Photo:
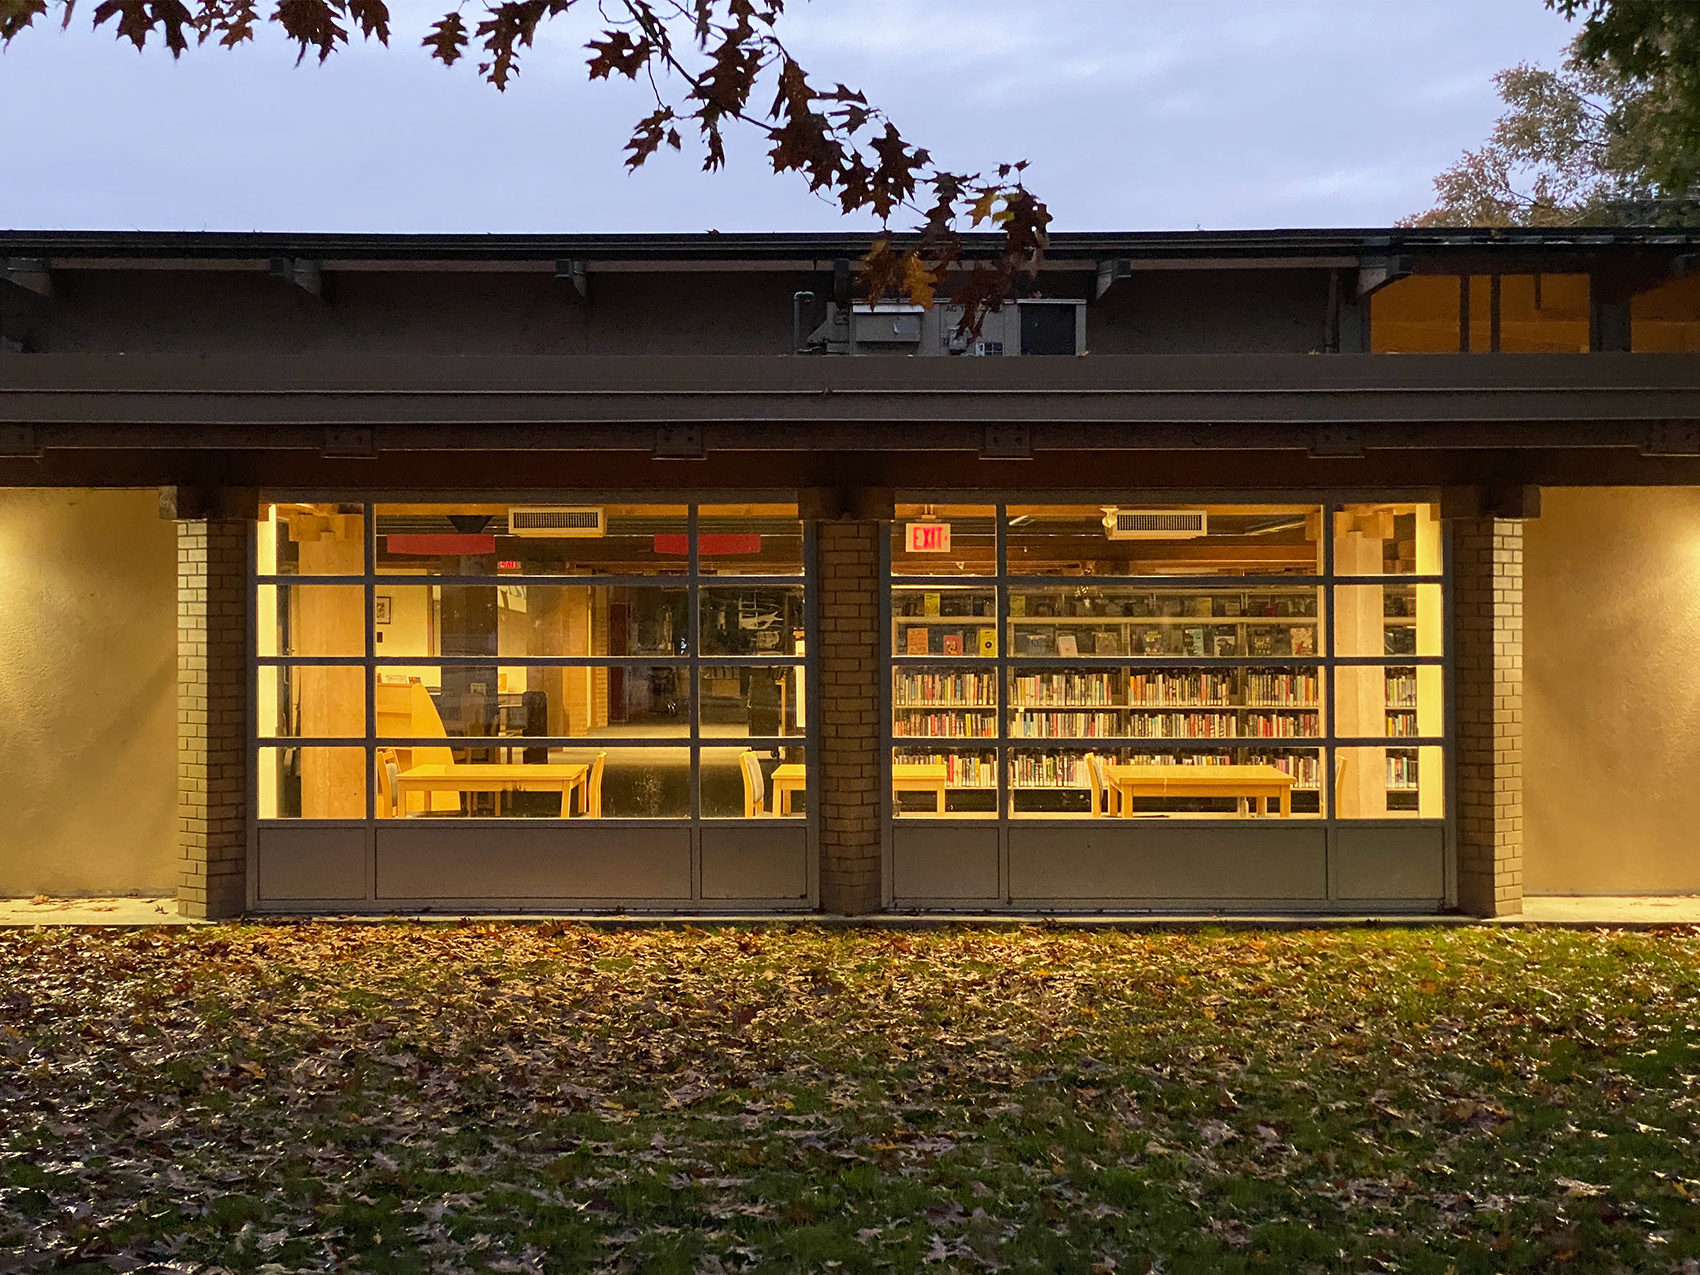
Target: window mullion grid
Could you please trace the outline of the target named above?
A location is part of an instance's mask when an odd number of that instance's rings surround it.
[[[1324,576],[1313,573],[1259,576],[1196,576],[1042,575],[1011,575],[1003,581],[1012,588],[1023,589],[1068,588],[1085,582],[1095,586],[1123,589],[1133,592],[1194,589],[1218,592],[1224,590],[1224,582],[1230,580],[1234,589],[1244,591],[1271,588],[1289,589],[1323,584]],[[913,584],[919,581],[911,579],[894,581],[899,584]],[[1408,581],[1408,577],[1396,577],[1401,581]],[[1428,576],[1419,581],[1429,582]]]
[[[1338,663],[1335,651],[1335,622],[1333,616],[1336,603],[1334,537],[1336,507],[1331,503],[1323,503],[1321,536],[1323,556],[1322,614],[1319,618],[1323,669],[1323,684],[1319,689],[1321,719],[1320,723],[1323,739],[1323,773],[1319,778],[1319,791],[1323,805],[1318,815],[1326,822],[1336,818],[1336,744],[1334,738],[1334,709]]]
[[[698,537],[699,505],[693,501],[687,508],[687,567],[689,583],[687,590],[687,650],[685,664],[690,711],[688,754],[689,811],[692,823],[699,823],[702,819],[700,781],[701,739],[700,665],[701,653],[701,605],[700,552]]]
[[[376,626],[375,622],[376,528],[375,503],[368,501],[363,504],[363,591],[364,639],[363,681],[365,698],[364,782],[366,818],[375,830],[377,798],[375,776],[375,760],[377,741],[376,706]]]
[[[997,626],[994,706],[994,754],[998,819],[1001,828],[1000,841],[1007,840],[1007,827],[1012,815],[1014,785],[1012,774],[1013,759],[1007,730],[1010,662],[1008,561],[1007,548],[1007,505],[1001,501],[995,506],[994,567],[994,610]]]

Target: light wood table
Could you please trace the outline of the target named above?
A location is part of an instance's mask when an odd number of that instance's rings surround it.
[[[1121,814],[1132,814],[1136,797],[1213,798],[1236,798],[1242,814],[1257,813],[1258,803],[1263,803],[1264,813],[1274,813],[1277,807],[1281,817],[1290,817],[1293,776],[1271,765],[1110,765],[1107,769],[1110,782],[1119,794]]]
[[[572,813],[571,797],[577,793],[579,810],[587,809],[589,765],[575,763],[523,764],[469,763],[418,765],[399,773],[395,780],[399,808],[406,815],[409,794],[529,791],[533,792],[557,792],[562,797],[562,816]]]
[[[795,794],[804,790],[806,781],[806,766],[801,763],[786,763],[777,767],[770,776],[773,795],[774,813],[780,816],[788,816],[792,814],[793,799]]]
[[[945,814],[945,798],[947,779],[947,767],[945,763],[894,763],[891,768],[894,803],[896,796],[906,792],[929,792],[933,794],[935,803],[935,813]]]

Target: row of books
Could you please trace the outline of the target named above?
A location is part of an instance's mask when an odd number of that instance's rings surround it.
[[[1313,738],[1321,735],[1320,715],[1312,712],[1261,713],[1248,714],[1244,719],[1242,732],[1244,736],[1267,738]]]
[[[946,769],[946,783],[949,788],[993,788],[997,787],[995,758],[992,754],[932,753],[913,752],[905,750],[895,753],[894,761],[899,764],[945,765]]]
[[[1033,674],[1020,674],[1012,677],[1012,693],[1016,703],[1025,707],[1112,705],[1124,702],[1120,675],[1104,672],[1088,673],[1048,672]]]
[[[1317,596],[1314,588],[1281,593],[1189,594],[1149,593],[1107,598],[1077,591],[1059,593],[1010,592],[1010,615],[1016,618],[1088,618],[1101,617],[1172,618],[1309,617],[1317,615]]]
[[[1416,737],[1421,734],[1415,712],[1389,712],[1386,716],[1386,735],[1390,737]]]
[[[978,707],[995,708],[998,702],[996,674],[990,673],[962,672],[952,673],[899,670],[894,676],[894,701],[897,707]]]
[[[1200,670],[1143,673],[1097,672],[1089,673],[1055,672],[1013,675],[1011,682],[1014,706],[1024,708],[1069,707],[1217,707],[1304,708],[1318,706],[1319,677],[1313,672],[1256,671],[1245,673],[1243,705],[1236,705],[1235,674]],[[971,672],[922,672],[899,670],[894,679],[894,699],[898,707],[997,707],[996,674]],[[1386,702],[1390,712],[1416,709],[1416,678],[1403,672],[1386,675]]]
[[[1320,738],[1320,715],[1313,713],[1255,713],[1238,722],[1234,716],[1215,714],[1182,714],[1140,715],[1130,718],[1106,712],[1024,712],[1010,720],[1011,738],[1105,739],[1124,738]],[[976,737],[989,737],[990,732],[974,731]],[[922,733],[906,729],[899,734]]]
[[[1414,670],[1394,672],[1390,670],[1386,676],[1386,703],[1389,708],[1415,708],[1417,704],[1417,679]]]
[[[1262,706],[1313,706],[1318,703],[1319,681],[1315,672],[1288,672],[1254,671],[1246,675],[1245,700],[1247,704]]]
[[[1138,705],[1224,706],[1230,703],[1233,695],[1233,674],[1207,671],[1132,673],[1127,678],[1128,703]]]
[[[902,625],[900,621],[897,627],[899,636],[895,651],[907,655],[927,655],[996,657],[997,652],[997,631],[995,627],[970,627],[955,629],[925,625]]]
[[[996,719],[991,713],[935,712],[924,714],[912,711],[893,718],[893,735],[908,737],[965,738],[996,738]]]
[[[984,590],[921,591],[899,590],[893,593],[893,614],[900,617],[984,617],[990,619],[995,615],[995,599],[990,589]]]
[[[1011,786],[1027,788],[1047,787],[1068,788],[1085,788],[1090,786],[1086,760],[1082,755],[1022,753],[1011,758]]]
[[[1296,788],[1315,790],[1319,785],[1320,761],[1314,752],[1286,753],[1226,752],[1186,755],[1118,752],[1107,757],[1112,764],[1149,765],[1207,765],[1258,764],[1272,766],[1294,777]],[[1010,783],[1016,788],[1088,788],[1090,783],[1084,753],[1028,752],[1011,755]],[[988,754],[921,753],[904,750],[896,754],[896,762],[907,764],[945,764],[949,788],[996,788],[995,760]],[[1411,759],[1410,783],[1395,784],[1390,756],[1389,787],[1414,787],[1415,761]]]
[[[1386,757],[1386,785],[1389,790],[1415,790],[1418,786],[1418,756],[1414,750],[1390,750]]]
[[[1097,712],[1022,712],[1012,717],[1010,733],[1012,738],[1107,738],[1125,735],[1122,715],[1117,713]]]
[[[1316,653],[1316,634],[1313,626],[1254,626],[1244,629],[1226,626],[1173,628],[1111,629],[1057,632],[1039,627],[1030,621],[1014,629],[1011,641],[1012,655],[1028,658],[1094,656],[1178,656],[1184,658],[1231,658],[1280,656],[1313,657]]]
[[[1218,712],[1134,713],[1128,717],[1124,736],[1131,738],[1189,739],[1194,738],[1225,738],[1238,736],[1238,719],[1235,714]]]

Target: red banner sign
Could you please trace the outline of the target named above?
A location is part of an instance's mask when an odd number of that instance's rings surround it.
[[[759,554],[762,544],[761,534],[725,533],[705,533],[698,536],[698,556],[750,556]],[[688,538],[685,534],[656,534],[654,538],[654,552],[659,555],[687,556],[689,551]]]
[[[442,533],[438,534],[390,534],[385,537],[387,552],[394,555],[419,556],[468,556],[494,554],[496,537],[490,534],[472,534]]]

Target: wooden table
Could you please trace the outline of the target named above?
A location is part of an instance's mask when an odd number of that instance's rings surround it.
[[[893,813],[898,813],[894,798],[905,792],[929,792],[934,795],[935,813],[945,814],[945,798],[947,778],[947,767],[945,763],[894,763],[892,767],[892,779],[894,802]]]
[[[398,804],[403,815],[407,815],[409,794],[529,791],[556,792],[561,795],[563,817],[571,813],[571,796],[578,793],[580,810],[587,809],[589,765],[574,763],[524,764],[469,763],[419,765],[399,773],[395,780]]]
[[[1111,765],[1107,767],[1110,782],[1119,794],[1121,814],[1132,814],[1135,797],[1236,798],[1242,814],[1255,813],[1261,800],[1265,813],[1273,813],[1278,806],[1280,817],[1290,817],[1293,776],[1272,765]]]
[[[777,767],[770,777],[773,795],[773,812],[781,816],[789,816],[792,812],[794,794],[804,790],[806,782],[806,766],[801,763],[786,763]]]

